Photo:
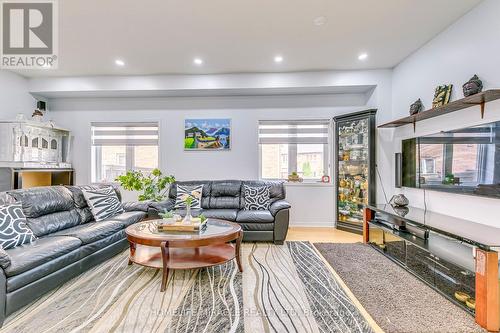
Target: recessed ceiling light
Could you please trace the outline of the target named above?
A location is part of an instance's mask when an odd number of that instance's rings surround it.
[[[358,56],[358,60],[361,60],[362,61],[367,59],[368,55],[367,53],[362,53]]]
[[[324,16],[320,16],[313,19],[313,21],[314,25],[319,26],[323,25],[327,22],[327,18]]]
[[[281,63],[283,61],[283,57],[279,55],[278,55],[274,57],[274,61],[277,63]]]
[[[193,63],[197,65],[201,65],[203,64],[203,60],[200,58],[195,58],[193,61]]]
[[[124,61],[120,59],[116,59],[115,62],[116,65],[121,67],[125,65],[125,62]]]

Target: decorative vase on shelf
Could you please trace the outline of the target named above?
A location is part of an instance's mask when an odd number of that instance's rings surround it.
[[[397,195],[393,195],[391,199],[389,200],[389,204],[393,205],[394,206],[403,207],[408,206],[409,202],[409,201],[403,194],[399,194]]]
[[[474,95],[481,92],[483,88],[483,86],[482,82],[477,75],[474,75],[470,80],[463,85],[463,91],[464,97],[466,97]]]

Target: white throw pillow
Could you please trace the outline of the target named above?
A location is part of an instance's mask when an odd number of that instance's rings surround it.
[[[270,194],[270,190],[268,186],[252,186],[244,185],[244,195],[245,203],[244,210],[268,210],[269,208]]]
[[[92,213],[94,217],[95,221],[101,221],[105,219],[119,214],[123,212],[123,207],[113,187],[110,186],[97,189],[82,189],[83,194]]]
[[[177,209],[185,209],[186,205],[185,201],[188,197],[192,197],[191,209],[201,209],[201,203],[202,197],[203,185],[189,186],[181,185],[177,185],[176,190],[176,200],[174,208]]]
[[[36,238],[32,231],[27,224],[25,215],[22,209],[22,203],[13,203],[13,204],[0,205],[0,246],[4,249],[9,249],[27,243],[33,242]]]

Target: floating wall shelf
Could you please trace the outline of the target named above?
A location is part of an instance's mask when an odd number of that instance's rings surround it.
[[[432,118],[467,108],[476,105],[480,105],[481,118],[485,117],[484,116],[485,103],[495,100],[500,99],[500,89],[492,89],[467,97],[454,101],[442,106],[423,111],[415,115],[409,116],[392,121],[378,126],[378,128],[393,128],[411,124],[413,124],[415,131],[416,123],[423,120]]]

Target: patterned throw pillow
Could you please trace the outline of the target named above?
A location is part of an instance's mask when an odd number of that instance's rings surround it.
[[[90,208],[94,217],[95,221],[101,221],[107,218],[114,216],[123,212],[123,207],[114,189],[111,186],[98,189],[82,189],[83,193],[88,205]]]
[[[22,203],[12,203],[14,204],[0,205],[0,246],[4,249],[9,249],[27,243],[33,242],[36,238],[26,222],[26,218],[22,209]]]
[[[245,203],[244,210],[269,210],[270,191],[268,186],[258,186],[256,187],[252,186],[244,185],[244,193]]]
[[[189,186],[177,185],[176,189],[177,191],[176,200],[174,208],[177,209],[185,209],[186,207],[185,201],[188,197],[192,197],[191,209],[201,209],[201,201],[202,197],[203,185]]]

